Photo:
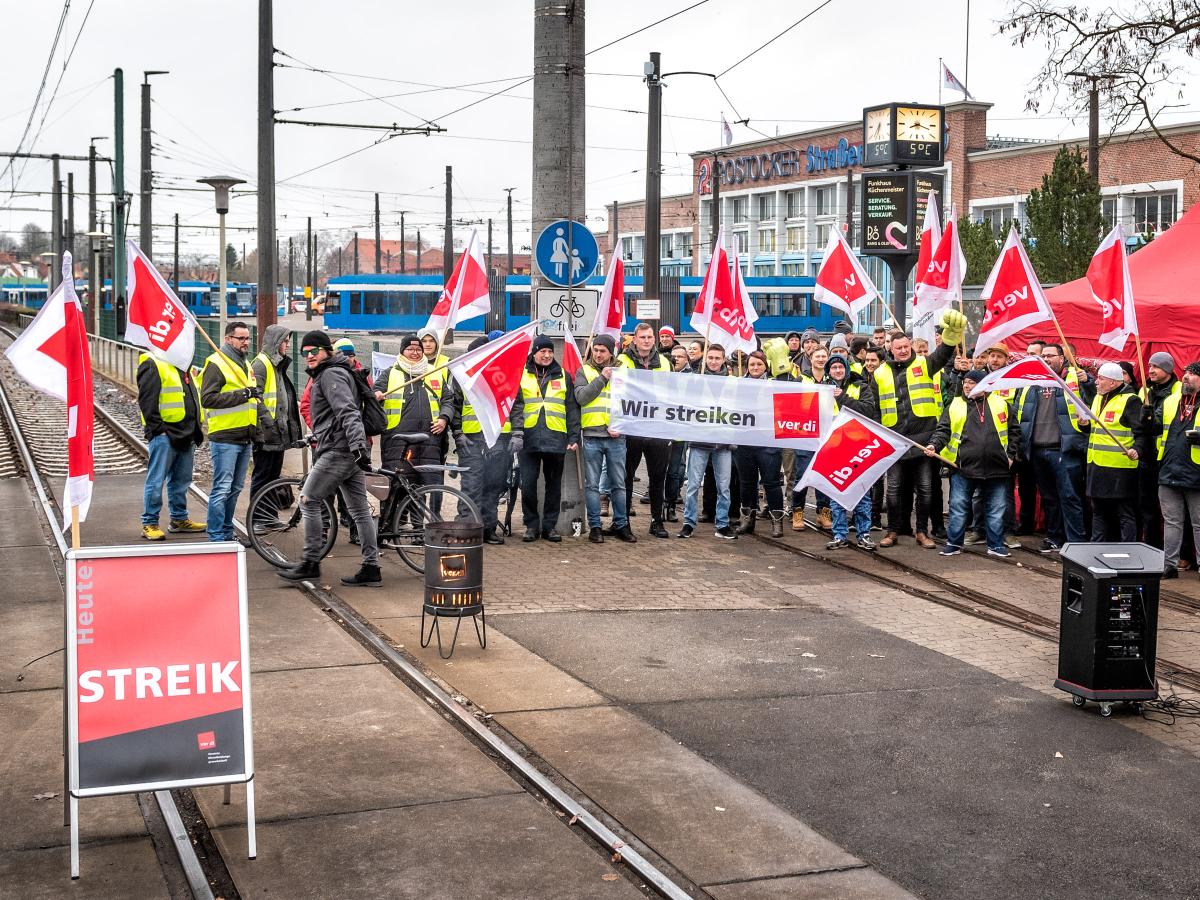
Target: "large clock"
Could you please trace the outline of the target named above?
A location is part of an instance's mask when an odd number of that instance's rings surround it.
[[[909,167],[935,167],[943,164],[946,132],[944,107],[911,103],[893,103],[865,109],[863,117],[865,165],[870,166],[895,165]]]

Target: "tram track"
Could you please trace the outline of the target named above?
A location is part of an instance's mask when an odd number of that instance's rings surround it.
[[[373,655],[406,687],[441,713],[444,718],[537,800],[559,811],[566,826],[586,837],[605,858],[620,859],[630,882],[655,895],[677,900],[711,896],[658,856],[596,803],[527,747],[513,746],[514,738],[477,710],[465,705],[403,653],[382,630],[338,596],[309,581],[295,585],[327,616]],[[193,886],[193,896],[210,900],[215,896],[207,885],[211,879],[225,887],[219,895],[229,900],[240,897],[190,790],[152,794],[182,860],[194,839],[205,853],[207,865],[202,865],[192,850],[192,861],[181,864],[190,886],[194,877],[203,882]],[[96,472],[102,475],[99,437],[102,427],[109,439],[104,446],[113,448],[113,455],[104,459],[114,473],[144,470],[149,451],[139,437],[101,405],[99,396],[96,405]],[[3,389],[17,378],[6,358],[0,353],[0,417],[9,421],[18,434],[31,417],[15,414]],[[35,474],[39,494],[46,494],[46,519],[63,555],[67,546],[54,500],[43,487],[45,481]],[[41,408],[48,422],[62,423],[66,417],[62,402],[47,398],[53,406]],[[119,446],[139,459],[141,468],[128,469],[126,460],[116,454]],[[209,495],[194,483],[189,491],[206,505]],[[236,533],[248,544],[244,523],[234,520]],[[0,326],[5,346],[15,335],[10,328]],[[55,451],[62,457],[62,429],[60,423]],[[175,799],[188,815],[184,827]],[[31,403],[43,396],[29,389]],[[37,454],[30,453],[31,464],[36,472]],[[146,810],[146,798],[139,796],[140,805]]]
[[[926,571],[884,552],[868,551],[852,546],[855,560],[872,561],[865,566],[778,539],[756,534],[756,538],[765,544],[844,571],[861,576],[933,603],[950,608],[967,615],[1054,643],[1058,642],[1059,622],[1055,619],[1011,601],[989,594],[936,573]],[[1200,692],[1200,671],[1159,656],[1156,662],[1158,674],[1169,682]],[[1043,565],[1035,567],[1021,563],[1022,568],[1060,580],[1061,573]],[[1003,560],[986,557],[987,561],[1017,565],[1014,560]],[[1180,610],[1195,615],[1195,608],[1182,606]],[[890,576],[884,569],[890,569],[905,577]],[[810,522],[806,527],[821,534]]]
[[[66,476],[63,431],[66,418],[65,403],[31,388],[18,376],[8,359],[0,354],[0,477],[23,475],[29,483],[43,514],[43,526],[53,539],[59,556],[55,570],[65,588],[65,560],[68,544],[62,525],[59,507],[46,479]],[[185,888],[194,900],[211,900],[215,897],[210,881],[221,886],[220,894],[231,898],[229,872],[214,872],[201,864],[192,839],[206,850],[210,859],[216,846],[211,837],[189,834],[179,810],[178,798],[186,808],[194,804],[188,791],[159,791],[135,795],[148,832],[157,845],[170,844],[175,852],[174,860],[159,851],[160,865],[177,869],[163,873],[174,894]],[[96,474],[119,474],[145,470],[145,458],[135,437],[98,405],[94,445]],[[0,327],[5,348],[16,335],[6,327]]]

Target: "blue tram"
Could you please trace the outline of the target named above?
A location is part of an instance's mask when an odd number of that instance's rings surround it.
[[[438,276],[360,274],[331,278],[328,283],[324,323],[326,328],[392,331],[416,330],[426,323],[442,289],[442,278]],[[815,302],[812,297],[814,278],[801,276],[765,276],[744,278],[759,318],[754,327],[759,334],[778,334],[812,328],[828,333],[840,316],[831,308]],[[527,323],[531,315],[530,276],[508,276],[504,283],[505,328],[511,329]],[[685,331],[703,281],[700,276],[682,276],[676,298],[662,300],[678,304],[678,319]],[[626,277],[627,322],[634,322],[635,301],[642,291],[642,277]],[[463,322],[459,327],[466,331],[484,331],[483,316]],[[603,277],[593,277],[586,286],[598,289],[603,286]]]

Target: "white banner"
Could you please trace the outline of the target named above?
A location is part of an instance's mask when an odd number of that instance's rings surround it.
[[[375,385],[380,385],[380,380],[395,363],[397,355],[384,353],[373,350],[371,356],[371,365],[372,383]]]
[[[611,428],[621,434],[703,443],[816,450],[831,428],[833,417],[833,386],[769,380],[674,373],[620,368],[613,371],[610,402]]]

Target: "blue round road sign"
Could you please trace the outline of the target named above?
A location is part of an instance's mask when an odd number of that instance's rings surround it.
[[[535,247],[535,256],[539,271],[552,284],[563,287],[575,287],[584,284],[594,271],[600,258],[596,237],[583,224],[566,220],[559,220],[548,226],[538,237]]]

